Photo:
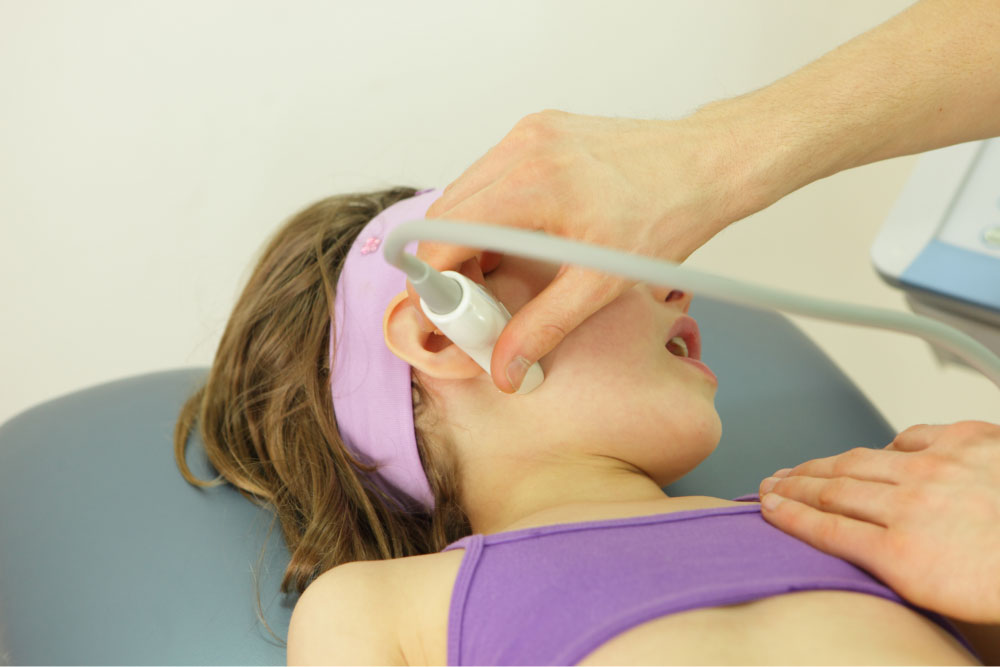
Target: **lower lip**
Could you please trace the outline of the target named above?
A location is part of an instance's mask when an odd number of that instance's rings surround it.
[[[716,384],[718,384],[718,379],[708,366],[700,361],[687,357],[676,357],[681,361],[687,363],[696,367],[704,373]]]

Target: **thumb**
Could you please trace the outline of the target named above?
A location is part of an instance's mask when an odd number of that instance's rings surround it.
[[[485,253],[473,248],[442,243],[434,243],[422,241],[418,243],[416,257],[422,260],[438,271],[451,270],[461,271],[460,267],[465,266],[470,259],[478,258],[482,254],[490,254],[490,260],[487,267],[483,269],[483,273],[491,271],[500,263],[500,255],[496,253]],[[408,278],[405,285],[408,297],[418,316],[419,323],[423,331],[427,332],[434,331],[436,328],[423,312],[420,303],[420,296]]]
[[[517,391],[528,367],[550,352],[574,329],[590,316],[637,283],[582,267],[564,265],[549,285],[513,315],[498,339],[494,349],[491,364],[491,374],[496,387],[507,394]],[[513,363],[519,357],[523,358],[528,364]]]

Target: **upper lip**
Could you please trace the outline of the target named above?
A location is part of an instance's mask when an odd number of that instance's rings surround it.
[[[688,350],[688,357],[699,361],[701,357],[701,345],[699,328],[695,319],[687,315],[683,315],[676,320],[667,336],[666,344],[670,339],[678,336],[682,338],[687,346]]]

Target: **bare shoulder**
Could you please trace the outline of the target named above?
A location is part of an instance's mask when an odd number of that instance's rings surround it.
[[[393,591],[392,600],[399,623],[399,641],[405,661],[412,665],[447,664],[447,632],[452,592],[464,555],[464,550],[458,550],[397,559],[387,562],[386,580],[392,582]]]
[[[287,664],[363,665],[445,664],[446,658],[447,624],[451,590],[464,554],[463,549],[446,552],[381,561],[362,561],[343,564],[324,573],[311,583],[295,605],[288,632]]]
[[[361,665],[365,664],[406,665],[400,646],[396,614],[387,592],[388,581],[383,575],[392,570],[389,560],[347,563],[328,570],[311,583],[299,599],[293,611],[288,633],[287,662],[293,664]]]

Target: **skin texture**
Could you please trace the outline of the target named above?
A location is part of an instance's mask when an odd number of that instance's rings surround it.
[[[704,150],[715,142],[714,129],[693,121],[672,122],[611,119],[549,111],[523,118],[502,141],[447,189],[428,211],[427,218],[485,221],[536,230],[635,253],[681,261],[728,223],[762,208],[758,195],[733,196],[737,178],[730,148]],[[636,283],[572,265],[561,266],[554,281],[510,320],[495,349],[491,373],[498,388],[509,393],[517,389],[506,376],[508,363],[519,355],[532,362],[543,358],[576,326]],[[453,268],[475,255],[487,272],[502,261],[502,256],[459,247],[420,243],[417,255],[436,268]]]
[[[841,170],[888,158],[1000,134],[1000,0],[926,0],[770,86],[737,98],[707,105],[690,117],[676,121],[638,120],[577,115],[551,110],[527,116],[448,187],[427,212],[427,218],[479,221],[537,230],[679,262],[729,224],[763,208],[800,187]],[[516,390],[506,373],[509,363],[518,355],[533,363],[548,353],[578,324],[633,285],[629,282],[564,265],[556,282],[510,321],[496,346],[491,371],[496,387],[508,393]],[[487,272],[499,259],[476,249],[421,242],[417,255],[437,269],[454,269],[473,256],[479,258]],[[419,309],[417,294],[409,287],[412,302]]]
[[[680,262],[727,225],[820,178],[863,164],[1000,134],[1000,0],[925,0],[764,89],[707,105],[688,118],[672,121],[613,119],[546,111],[528,116],[445,190],[426,217],[488,222],[538,230]],[[965,423],[905,431],[889,449],[869,453],[850,452],[802,467],[774,489],[790,498],[777,511],[763,510],[768,521],[817,547],[854,561],[879,575],[918,604],[976,623],[1000,623],[1000,568],[988,556],[997,554],[996,519],[1000,510],[1000,440],[995,425]],[[520,379],[508,376],[508,366],[517,356],[544,364],[589,318],[635,286],[627,281],[564,265],[553,281],[515,314],[496,344],[491,369],[492,381],[502,392],[515,392]],[[475,257],[486,271],[511,260],[482,250],[421,243],[417,255],[438,269],[456,268]],[[409,287],[417,326],[430,330]]]
[[[714,405],[715,379],[671,353],[665,348],[672,326],[689,309],[690,297],[666,288],[651,289],[641,283],[627,290],[570,333],[560,346],[540,362],[547,378],[538,389],[519,397],[498,392],[487,373],[446,338],[421,330],[416,312],[407,300],[390,307],[386,328],[386,342],[396,355],[408,362],[442,410],[435,435],[452,443],[464,491],[461,499],[474,531],[488,534],[585,506],[657,503],[683,501],[666,497],[660,488],[690,471],[713,451],[722,433]],[[558,270],[557,265],[511,257],[485,278],[474,259],[462,271],[484,285],[514,313],[549,284]]]
[[[875,574],[912,602],[965,621],[1000,625],[1000,426],[983,422],[970,421],[949,425],[917,425],[903,431],[885,449],[854,449],[836,456],[806,462],[794,468],[781,470],[761,484],[763,514],[768,521],[828,552],[858,564]]]

